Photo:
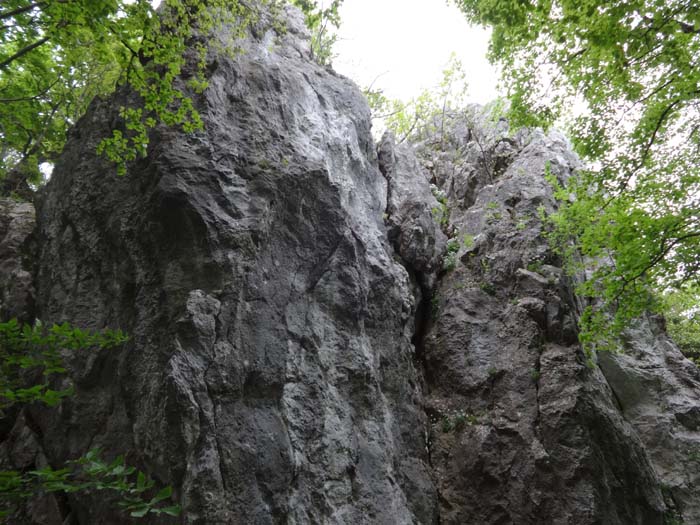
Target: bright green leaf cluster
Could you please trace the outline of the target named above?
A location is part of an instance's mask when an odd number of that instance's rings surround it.
[[[320,3],[314,0],[291,0],[291,3],[297,7],[304,13],[306,25],[312,33],[311,47],[312,55],[319,64],[324,65],[329,65],[334,56],[332,48],[337,40],[337,36],[331,29],[330,25],[338,29],[341,23],[339,9],[344,0],[330,0],[329,4],[325,7],[323,1]]]
[[[664,290],[698,284],[700,271],[700,104],[700,5],[697,1],[615,0],[553,0],[529,2],[518,0],[455,0],[472,22],[493,27],[490,58],[501,65],[511,101],[510,116],[513,125],[548,126],[574,106],[580,109],[571,121],[569,131],[575,148],[589,167],[559,191],[561,209],[552,219],[556,244],[573,266],[595,266],[595,272],[579,292],[591,298],[591,306],[582,319],[582,342],[599,347],[615,347],[615,339],[634,317],[646,309],[664,309],[654,298]]]
[[[3,192],[8,192],[8,182],[28,181],[35,184],[41,179],[40,164],[53,162],[63,149],[67,130],[82,116],[94,97],[112,93],[119,84],[128,84],[139,96],[136,106],[122,109],[123,122],[100,147],[100,151],[116,162],[120,173],[124,173],[127,162],[145,153],[148,143],[148,131],[158,123],[179,127],[188,132],[201,129],[202,123],[190,96],[206,89],[206,69],[207,51],[203,41],[224,26],[230,37],[229,50],[257,15],[257,11],[236,0],[164,0],[156,10],[150,0],[4,0],[0,9],[0,181],[5,180]],[[187,64],[191,64],[184,83],[179,80]]]

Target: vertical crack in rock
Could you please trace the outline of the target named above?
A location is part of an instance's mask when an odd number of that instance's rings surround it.
[[[386,132],[377,146],[379,169],[387,180],[387,202],[385,216],[389,239],[409,275],[416,300],[414,327],[411,342],[415,350],[416,365],[421,377],[421,390],[425,396],[429,384],[425,379],[425,354],[424,349],[425,337],[430,325],[432,312],[431,308],[437,276],[440,271],[446,244],[446,238],[435,218],[433,210],[440,209],[440,204],[431,191],[428,173],[419,163],[410,147],[396,144],[392,133]],[[432,464],[430,444],[430,413],[426,412],[425,442],[428,462]]]

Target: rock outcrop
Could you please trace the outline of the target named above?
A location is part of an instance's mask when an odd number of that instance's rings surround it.
[[[302,18],[290,10],[286,35],[258,27],[234,59],[220,56],[212,63],[208,89],[199,103],[207,131],[190,136],[165,129],[154,139],[147,159],[131,166],[122,178],[92,153],[100,139],[108,134],[115,103],[98,101],[76,128],[38,207],[39,225],[38,311],[44,321],[70,321],[81,326],[123,328],[132,338],[122,350],[75,357],[72,365],[77,394],[57,411],[33,411],[39,438],[51,463],[77,457],[93,447],[120,454],[176,489],[186,523],[287,523],[434,522],[437,496],[431,481],[424,438],[426,425],[411,341],[416,307],[407,270],[395,260],[382,223],[386,205],[386,181],[378,169],[368,107],[358,89],[349,81],[311,62]],[[81,524],[115,520],[112,509],[99,502],[95,499],[71,498],[68,505]]]
[[[696,364],[685,358],[665,332],[663,320],[650,316],[642,319],[626,332],[624,352],[617,354],[601,354],[599,360],[600,367],[615,396],[619,408],[623,416],[637,431],[658,477],[671,514],[681,523],[700,523],[700,501],[698,497],[700,453],[700,372]]]
[[[433,305],[433,321],[425,336],[423,352],[427,383],[426,404],[431,417],[431,458],[441,499],[441,523],[565,523],[592,524],[663,523],[666,508],[657,478],[638,435],[620,413],[602,372],[588,367],[577,342],[576,324],[578,307],[570,283],[542,236],[541,214],[553,211],[554,203],[544,166],[563,181],[578,167],[566,141],[556,134],[520,133],[512,137],[484,119],[474,107],[468,116],[456,116],[441,150],[419,146],[419,152],[446,193],[450,215],[445,228],[452,234],[453,260],[438,286]]]
[[[31,249],[32,235],[35,228],[35,214],[34,207],[28,202],[17,202],[10,199],[0,199],[0,319],[8,319],[15,318],[24,322],[31,322],[34,318],[34,294],[32,272]]]
[[[371,135],[369,109],[356,85],[312,62],[302,18],[290,8],[283,34],[260,22],[242,44],[243,54],[211,56],[208,90],[196,101],[206,130],[188,136],[163,127],[153,135],[147,158],[133,163],[123,178],[93,152],[101,139],[109,134],[127,93],[94,104],[72,132],[64,153],[37,204],[37,227],[11,217],[32,217],[29,205],[2,204],[0,223],[8,248],[0,254],[3,315],[35,316],[45,323],[67,321],[85,328],[119,327],[131,336],[123,348],[65,354],[69,372],[64,382],[77,390],[57,408],[26,406],[3,432],[0,457],[4,468],[57,467],[99,446],[108,459],[120,454],[162,484],[173,485],[182,516],[147,518],[149,523],[239,524],[662,524],[671,519],[697,521],[696,463],[698,374],[653,322],[630,332],[630,353],[602,358],[599,368],[588,366],[577,343],[578,304],[571,284],[543,238],[540,214],[555,207],[544,166],[563,180],[578,167],[564,138],[535,132],[508,133],[506,122],[490,123],[472,107],[468,116],[454,116],[438,141],[396,146],[388,134],[376,148]],[[102,492],[35,499],[22,518],[28,523],[130,523]],[[35,250],[33,261],[23,259],[28,246]]]

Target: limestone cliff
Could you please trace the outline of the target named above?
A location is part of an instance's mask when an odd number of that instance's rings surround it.
[[[121,349],[67,354],[69,377],[77,392],[55,409],[31,406],[4,419],[0,457],[7,468],[59,465],[99,446],[108,458],[120,454],[164,484],[172,485],[183,510],[180,518],[153,518],[150,523],[224,524],[309,523],[346,524],[662,524],[674,519],[697,524],[698,373],[654,323],[644,322],[630,336],[630,353],[604,358],[599,368],[586,366],[575,335],[579,308],[570,283],[542,237],[538,209],[553,210],[551,191],[544,179],[545,162],[562,179],[576,170],[576,161],[563,137],[532,132],[510,135],[505,124],[455,117],[440,135],[413,145],[396,146],[389,135],[376,147],[371,135],[369,108],[353,82],[313,63],[301,17],[290,9],[284,34],[261,24],[242,45],[245,53],[211,58],[209,87],[197,102],[206,130],[189,136],[164,128],[154,134],[147,158],[132,164],[123,178],[93,152],[115,123],[121,96],[95,103],[74,130],[51,180],[38,199],[34,233],[29,206],[3,203],[0,224],[8,248],[0,253],[3,313],[94,328],[122,328],[131,338]],[[131,523],[103,494],[35,499],[23,518],[29,523]]]

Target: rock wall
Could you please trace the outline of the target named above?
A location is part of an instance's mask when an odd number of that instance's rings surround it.
[[[577,342],[576,322],[578,306],[569,282],[543,236],[540,215],[554,210],[551,188],[544,178],[546,166],[562,180],[570,176],[579,164],[564,139],[555,133],[545,137],[541,132],[509,134],[504,123],[489,123],[488,114],[470,107],[462,114],[453,116],[437,150],[431,137],[418,146],[418,152],[445,194],[449,218],[443,221],[453,247],[432,304],[433,318],[426,333],[423,350],[427,383],[426,405],[431,418],[431,458],[441,499],[441,517],[443,523],[564,523],[593,524],[662,523],[666,509],[658,481],[638,435],[619,411],[612,392],[600,370],[588,367]]]
[[[623,417],[637,430],[660,482],[661,487],[670,510],[669,514],[681,523],[700,523],[700,501],[698,497],[700,453],[700,371],[694,363],[684,357],[666,333],[663,320],[650,316],[641,320],[627,331],[623,353],[617,354],[602,354],[599,361],[600,367],[613,392]]]
[[[131,340],[121,349],[65,354],[76,394],[54,409],[32,406],[4,419],[0,458],[6,469],[57,465],[100,446],[108,458],[120,454],[164,484],[171,484],[184,511],[180,518],[148,518],[149,523],[225,524],[306,523],[349,524],[661,524],[671,519],[697,521],[695,479],[681,455],[696,463],[698,374],[655,324],[643,324],[630,337],[631,353],[604,357],[600,367],[587,367],[577,343],[576,324],[579,307],[567,280],[541,234],[540,210],[551,211],[554,205],[544,168],[565,179],[578,165],[563,137],[535,132],[510,135],[504,122],[491,123],[475,108],[450,117],[450,125],[414,146],[396,145],[388,134],[376,148],[371,136],[369,110],[356,85],[311,61],[302,17],[290,9],[284,34],[260,22],[235,57],[212,57],[209,88],[197,102],[206,130],[189,136],[163,128],[153,135],[148,157],[132,164],[123,178],[93,152],[117,122],[117,109],[128,94],[95,103],[74,130],[50,182],[37,201],[37,230],[15,228],[35,250],[33,283],[22,273],[33,314],[45,322],[68,321],[81,327],[124,329]],[[102,493],[35,499],[21,519],[28,523],[130,523]],[[2,261],[3,308],[16,271],[31,269],[14,251]],[[0,228],[18,213],[31,216],[31,208],[4,205]]]
[[[44,321],[69,321],[80,326],[123,328],[132,338],[122,350],[75,355],[70,362],[77,393],[57,410],[29,409],[43,453],[53,465],[99,446],[110,456],[124,452],[131,463],[151,472],[159,482],[175,486],[185,523],[431,523],[437,518],[437,495],[430,476],[424,437],[426,425],[412,343],[416,305],[409,274],[395,258],[383,224],[387,196],[386,181],[378,169],[368,108],[359,90],[348,80],[312,63],[302,20],[295,11],[289,13],[286,35],[258,27],[235,59],[220,56],[211,65],[210,86],[199,104],[207,131],[188,136],[167,129],[154,139],[147,159],[133,165],[122,179],[93,153],[114,120],[115,101],[97,102],[76,128],[38,205],[38,311]],[[79,523],[118,523],[122,519],[96,495],[70,497],[65,507]]]
[[[32,273],[32,234],[35,228],[35,211],[33,205],[27,202],[16,202],[10,199],[0,199],[0,319],[7,319],[16,318],[23,322],[31,322],[34,318],[34,291]]]

